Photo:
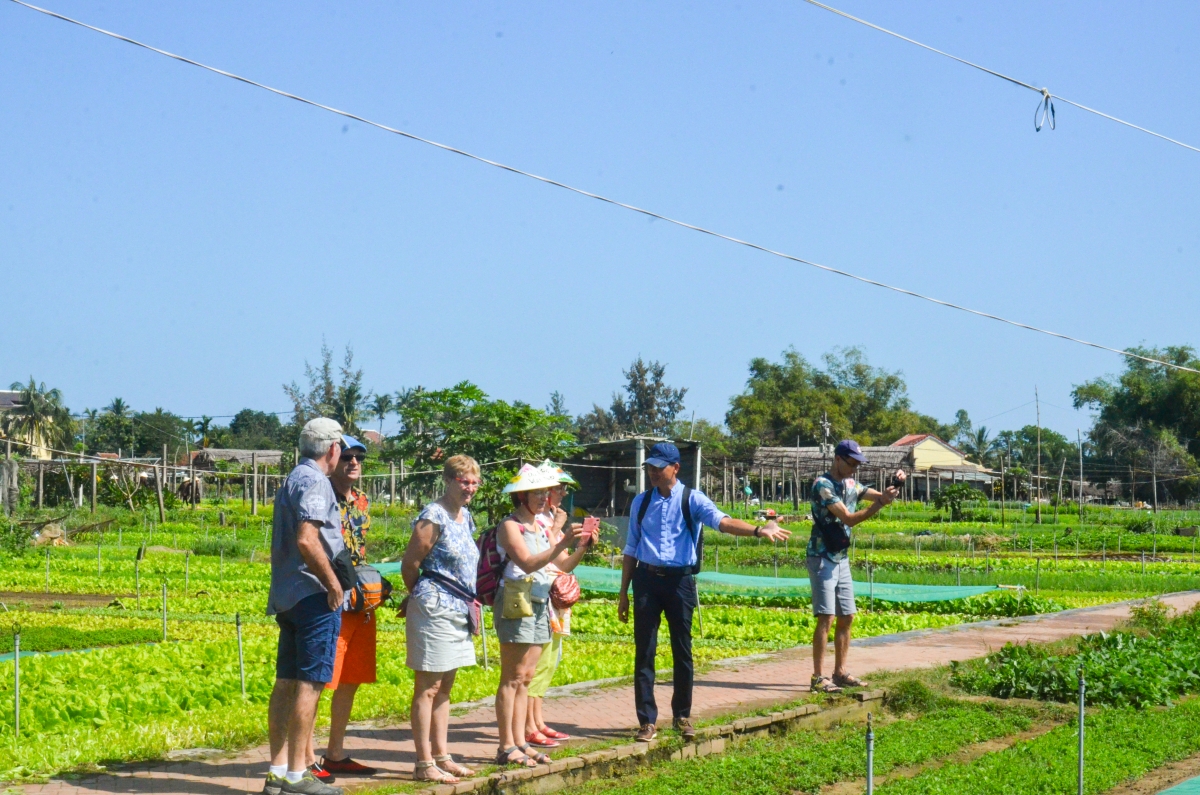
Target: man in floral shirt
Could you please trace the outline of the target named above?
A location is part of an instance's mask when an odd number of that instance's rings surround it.
[[[858,467],[868,461],[857,442],[848,439],[840,442],[835,449],[833,466],[830,471],[815,479],[812,489],[811,504],[813,525],[807,549],[806,562],[810,577],[813,614],[817,618],[813,641],[814,671],[810,685],[814,692],[834,693],[846,686],[861,686],[865,683],[846,672],[845,667],[851,636],[851,627],[856,610],[848,556],[852,528],[873,516],[898,497],[898,489],[891,485],[882,491],[869,488],[853,479]],[[832,680],[822,674],[829,631],[836,615],[835,662]],[[858,501],[864,498],[871,501],[870,506],[859,511]],[[904,471],[897,471],[897,479],[904,480]]]
[[[376,627],[373,611],[343,612],[332,679],[325,688],[335,690],[331,700],[330,735],[325,755],[320,764],[313,765],[313,774],[327,782],[336,774],[363,776],[375,775],[377,770],[352,760],[345,751],[343,742],[358,685],[376,682]],[[365,445],[352,437],[343,435],[340,460],[329,478],[338,501],[343,539],[355,566],[366,563],[366,537],[370,527],[369,500],[366,494],[355,487],[362,475],[362,465],[367,453]]]

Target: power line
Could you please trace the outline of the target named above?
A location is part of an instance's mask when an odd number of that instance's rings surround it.
[[[1042,95],[1042,100],[1035,115],[1035,128],[1040,130],[1042,125],[1038,121],[1038,112],[1045,118],[1048,113],[1051,129],[1054,125],[1054,114],[1052,100],[1057,99],[1085,111],[1193,151],[1200,152],[1199,148],[1076,102],[1051,92],[1045,86],[1041,88],[941,50],[885,28],[815,0],[804,0],[804,2],[929,51]]]
[[[1132,353],[966,307],[825,265],[676,219],[514,167],[362,117],[188,58],[19,0],[10,0],[20,6],[142,48],[161,55],[299,102],[453,154],[589,198],[767,254],[880,288],[987,319],[1086,346],[1173,369],[1200,374],[1200,370]],[[1005,78],[1022,85],[1027,85],[1009,78]]]

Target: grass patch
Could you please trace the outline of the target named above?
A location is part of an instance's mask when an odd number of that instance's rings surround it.
[[[1168,709],[1137,710],[1113,707],[1088,716],[1085,728],[1085,793],[1100,793],[1166,763],[1184,758],[1200,750],[1200,700],[1192,699]],[[888,795],[1007,795],[1014,792],[1029,795],[1076,792],[1077,730],[1074,721],[1039,737],[965,763],[952,763],[905,780],[898,780],[877,788]]]
[[[21,637],[22,652],[48,652],[128,645],[160,641],[162,637],[161,630],[122,628],[83,630],[60,626],[22,628]],[[14,649],[14,639],[12,635],[0,635],[0,653],[12,653]]]
[[[605,793],[637,795],[708,795],[719,792],[736,792],[740,795],[782,795],[787,792],[817,792],[822,786],[864,775],[865,753],[863,726],[845,725],[827,732],[796,731],[785,735],[739,741],[723,755],[657,765],[631,779],[589,782],[575,791],[583,793]],[[947,755],[969,744],[1028,730],[1038,716],[1038,709],[1029,706],[954,701],[933,693],[918,682],[908,687],[905,709],[925,708],[917,719],[888,721],[877,725],[875,769],[879,774]]]

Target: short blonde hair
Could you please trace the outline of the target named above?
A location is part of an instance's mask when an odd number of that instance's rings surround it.
[[[472,474],[476,476],[481,476],[481,471],[479,465],[474,458],[467,455],[453,455],[445,462],[442,475],[444,480],[448,480],[467,475]]]

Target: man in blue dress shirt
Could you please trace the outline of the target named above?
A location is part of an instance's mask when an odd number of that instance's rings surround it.
[[[698,604],[695,574],[699,569],[697,546],[704,525],[730,535],[764,537],[776,541],[787,539],[791,532],[778,526],[773,519],[761,527],[735,519],[721,512],[707,496],[697,490],[687,489],[693,527],[688,527],[683,512],[684,483],[679,482],[680,454],[676,445],[666,442],[654,445],[644,465],[652,488],[634,498],[630,511],[630,522],[624,553],[618,612],[619,621],[628,622],[629,613],[628,587],[633,584],[635,648],[635,705],[640,728],[636,739],[646,742],[656,737],[657,708],[654,696],[656,639],[662,616],[666,615],[672,648],[674,689],[672,700],[673,725],[688,742],[696,733],[690,722],[693,682],[693,665],[691,645],[692,615]]]

